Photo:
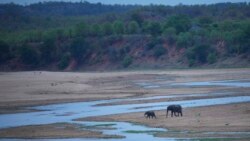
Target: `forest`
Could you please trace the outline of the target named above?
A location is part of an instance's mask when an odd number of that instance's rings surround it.
[[[205,67],[248,67],[250,63],[250,7],[249,3],[222,3],[210,5],[193,5],[189,6],[183,5],[172,6],[158,5],[141,6],[139,5],[104,5],[100,3],[95,4],[86,2],[73,3],[69,2],[45,2],[24,6],[13,4],[0,4],[0,69],[4,71],[11,70],[63,70],[67,71],[76,70],[103,70],[122,69],[145,68],[182,68]]]

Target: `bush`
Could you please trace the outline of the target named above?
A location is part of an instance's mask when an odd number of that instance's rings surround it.
[[[211,53],[207,56],[207,60],[209,64],[212,64],[216,62],[217,58],[216,54],[215,53]]]
[[[111,61],[113,62],[118,61],[120,56],[119,56],[118,52],[115,48],[111,47],[108,49],[108,54]]]
[[[123,34],[125,29],[124,28],[124,23],[121,21],[115,21],[113,24],[113,29],[115,34],[119,34],[117,35]]]
[[[130,23],[129,21],[128,27],[127,31],[128,30],[127,32],[130,34],[135,34],[139,32],[139,24],[135,21],[131,21]]]
[[[45,40],[43,44],[40,46],[41,58],[42,63],[46,64],[50,62],[53,62],[55,58],[56,54],[56,49],[55,40],[51,39],[46,39],[48,40]]]
[[[176,33],[178,34],[182,32],[187,32],[191,27],[191,20],[189,19],[190,18],[184,15],[175,15],[170,17],[169,17],[166,23],[165,28],[172,27],[174,27],[176,29]]]
[[[166,37],[167,40],[169,45],[172,45],[176,42],[177,38],[176,32],[175,28],[171,27],[166,29],[165,29],[163,33],[163,36]]]
[[[69,65],[70,61],[70,53],[67,53],[62,56],[58,65],[58,68],[62,70],[64,69]]]
[[[128,56],[124,57],[124,58],[122,63],[123,67],[127,68],[128,66],[132,64],[133,60],[131,56]]]
[[[162,30],[161,25],[159,22],[149,22],[151,23],[146,23],[148,24],[144,25],[145,27],[144,28],[146,33],[148,33],[152,35],[152,36],[156,36],[161,34]]]
[[[2,41],[0,41],[0,63],[2,63],[6,61],[10,58],[11,54],[10,56],[10,48],[8,44]]]
[[[20,55],[22,62],[28,65],[37,66],[39,62],[39,55],[36,50],[32,47],[26,46],[24,46],[20,48]]]
[[[180,48],[187,48],[187,47],[192,45],[192,35],[188,32],[184,32],[186,33],[180,33],[178,37],[177,38],[177,47]]]
[[[157,45],[154,49],[154,56],[157,58],[163,55],[167,52],[165,48],[161,45]]]
[[[190,63],[191,60],[192,64],[195,64],[195,62],[204,63],[205,63],[209,60],[207,60],[208,58],[208,54],[212,52],[214,53],[214,52],[210,46],[205,44],[201,44],[203,45],[197,45],[191,48],[190,48],[186,51],[186,55]],[[214,58],[212,57],[215,57],[211,55],[210,58],[211,60],[210,61],[212,62]]]
[[[148,44],[146,47],[147,50],[151,50],[153,48],[157,45],[162,43],[162,39],[160,38],[153,38]]]
[[[82,61],[83,58],[87,56],[90,50],[89,44],[83,39],[82,38],[79,38],[75,39],[72,43],[70,48],[70,52],[72,56],[73,57],[78,61]]]

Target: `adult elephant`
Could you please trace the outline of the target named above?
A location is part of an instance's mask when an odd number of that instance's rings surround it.
[[[156,118],[156,116],[154,112],[155,111],[148,111],[144,113],[144,117],[148,118],[152,117],[150,118]]]
[[[177,116],[181,115],[182,117],[182,109],[181,105],[169,105],[167,108],[166,118],[167,116],[168,118],[168,112],[171,111],[171,117],[173,117],[173,113],[176,117]]]

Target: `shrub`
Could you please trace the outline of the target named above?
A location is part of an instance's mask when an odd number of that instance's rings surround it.
[[[2,41],[0,41],[0,63],[7,61],[10,57],[10,48],[8,44]]]
[[[166,37],[167,40],[169,45],[172,45],[176,42],[177,38],[176,32],[175,28],[171,27],[166,29],[165,29],[163,33],[163,36]]]
[[[145,27],[144,28],[147,34],[148,33],[152,35],[152,36],[156,36],[161,34],[162,30],[161,25],[159,22],[151,22],[147,23],[145,26],[144,24]]]
[[[74,57],[77,61],[81,61],[84,57],[86,57],[90,50],[90,46],[89,45],[85,40],[81,38],[79,38],[75,39],[72,43],[70,48],[70,52],[73,58]]]
[[[214,53],[209,53],[208,57],[207,55],[207,60],[209,64],[212,64],[216,62],[217,58],[216,54]]]
[[[20,48],[20,55],[22,62],[28,65],[37,66],[39,61],[39,55],[35,49],[31,47],[27,46],[24,46]]]
[[[62,70],[63,69],[64,69],[69,65],[70,59],[70,53],[67,53],[62,56],[58,65],[58,68]]]
[[[127,68],[128,66],[132,64],[133,60],[131,56],[125,56],[122,62],[123,67]]]
[[[146,47],[147,50],[151,50],[153,48],[157,45],[162,43],[162,39],[160,38],[153,38],[148,44]]]
[[[121,21],[115,21],[113,24],[113,29],[116,34],[120,34],[119,35],[124,33],[124,23]]]
[[[127,31],[128,30],[127,32],[130,34],[135,34],[139,32],[139,24],[135,21],[131,21],[130,23],[129,21],[128,27]]]
[[[167,21],[165,26],[166,28],[169,27],[174,27],[176,30],[177,34],[178,34],[182,32],[187,32],[191,27],[191,21],[189,17],[184,15],[176,15],[169,17]]]
[[[192,42],[192,37],[190,33],[188,32],[184,32],[186,33],[180,33],[178,37],[177,38],[177,47],[180,48],[185,48],[189,46],[191,46]]]
[[[154,49],[154,56],[157,58],[161,56],[167,52],[165,48],[161,45],[157,45]]]
[[[205,63],[209,60],[207,60],[208,58],[208,54],[212,52],[214,52],[212,48],[208,45],[204,44],[200,45],[197,45],[191,48],[190,48],[186,51],[186,55],[190,63],[191,60],[193,65],[195,63],[193,62]],[[212,62],[213,56],[211,56],[210,60],[211,59]]]

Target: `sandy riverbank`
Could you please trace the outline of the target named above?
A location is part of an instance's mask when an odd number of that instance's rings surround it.
[[[223,88],[219,87],[185,88],[171,88],[157,89],[144,89],[136,86],[134,82],[147,81],[153,80],[161,78],[165,79],[167,83],[185,82],[194,81],[200,81],[231,80],[245,79],[250,78],[250,69],[212,69],[210,70],[191,70],[147,71],[117,72],[88,73],[56,72],[18,72],[6,73],[4,72],[0,73],[0,113],[23,111],[23,107],[27,106],[42,105],[54,103],[58,103],[80,101],[86,101],[104,99],[108,99],[130,97],[139,97],[161,95],[183,94],[198,93],[207,93],[215,91],[221,92],[228,91],[242,91],[246,92],[250,89]]]
[[[112,115],[97,117],[84,118],[78,120],[87,121],[123,121],[142,124],[154,127],[164,128],[172,130],[184,131],[217,132],[217,131],[224,132],[245,132],[250,131],[250,103],[242,103],[238,104],[221,105],[201,107],[191,108],[183,108],[183,117],[170,117],[166,118],[166,110],[155,111],[157,118],[155,119],[146,119],[144,116],[144,112],[132,113],[122,114],[116,115]]]

